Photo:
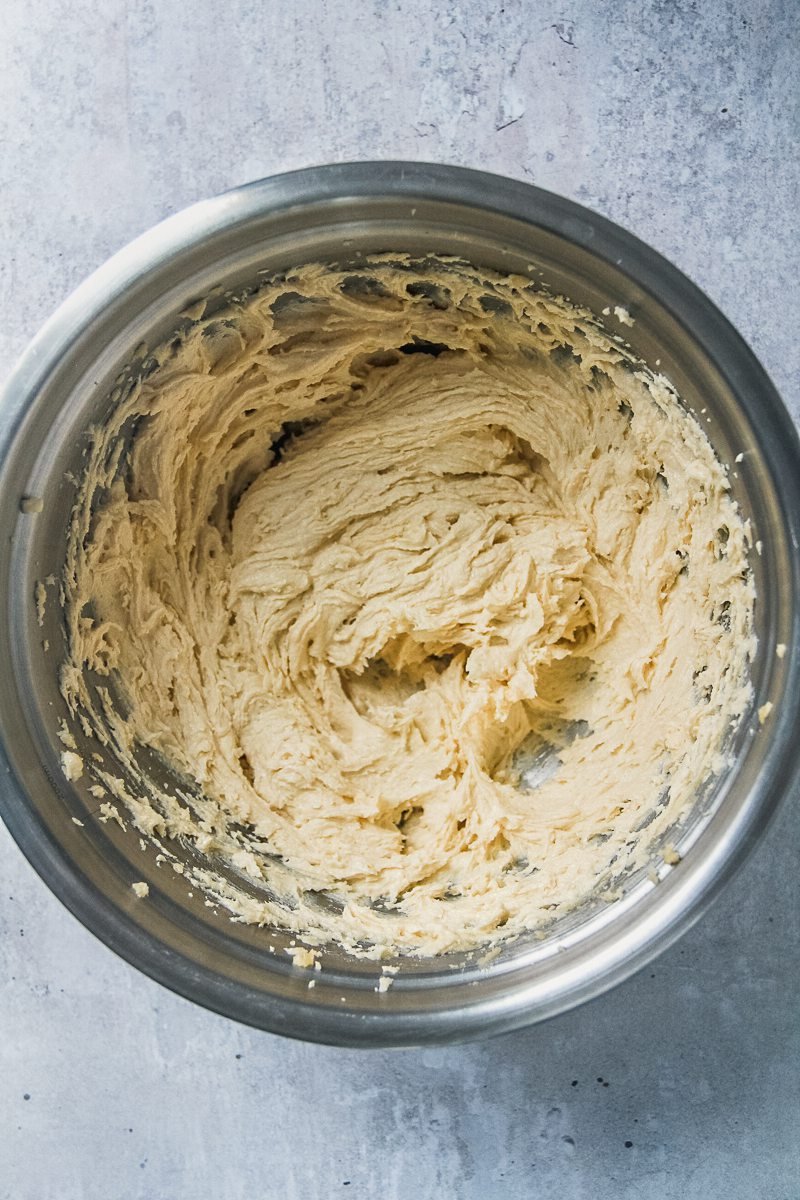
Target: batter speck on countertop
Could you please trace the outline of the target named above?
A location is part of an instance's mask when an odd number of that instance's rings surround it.
[[[373,955],[474,948],[541,925],[645,866],[653,843],[691,803],[700,785],[723,766],[725,738],[748,704],[753,595],[746,560],[748,536],[712,447],[665,379],[648,370],[588,312],[533,288],[529,280],[442,261],[382,257],[355,271],[305,265],[211,315],[189,318],[117,394],[109,421],[93,432],[85,479],[74,516],[64,589],[69,642],[61,686],[74,717],[107,749],[103,767],[87,760],[87,772],[127,805],[139,830],[185,856],[187,876],[242,920],[281,926],[314,945],[330,941]]]

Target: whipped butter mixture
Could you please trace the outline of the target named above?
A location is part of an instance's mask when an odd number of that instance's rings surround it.
[[[469,949],[540,925],[589,897],[619,886],[723,762],[723,741],[749,700],[752,592],[746,567],[746,532],[710,443],[664,379],[649,372],[587,312],[535,290],[528,281],[444,262],[380,259],[348,272],[306,265],[210,317],[195,314],[118,396],[108,424],[95,431],[73,527],[65,586],[69,646],[61,685],[77,723],[112,751],[119,769],[86,760],[87,773],[128,808],[138,828],[187,860],[186,874],[240,919],[284,927],[314,943],[330,940],[372,954]]]

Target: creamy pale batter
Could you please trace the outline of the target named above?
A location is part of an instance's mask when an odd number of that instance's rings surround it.
[[[186,871],[241,919],[281,925],[313,942],[328,940],[380,954],[396,948],[425,953],[473,947],[531,928],[625,878],[723,760],[723,740],[749,700],[752,593],[746,570],[746,532],[708,440],[665,381],[646,370],[585,311],[533,290],[529,281],[443,263],[379,260],[355,272],[305,266],[216,315],[185,321],[182,333],[155,353],[133,386],[121,389],[111,420],[95,434],[74,526],[65,589],[70,652],[61,677],[71,711],[122,760],[123,772],[94,766],[91,773],[128,806],[140,831],[196,848]],[[142,774],[143,747],[155,752],[173,771]]]

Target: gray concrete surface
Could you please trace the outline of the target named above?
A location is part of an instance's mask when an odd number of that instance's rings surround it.
[[[373,156],[451,161],[503,172],[570,195],[624,224],[674,260],[720,304],[759,353],[797,417],[800,413],[800,241],[797,237],[800,10],[793,1],[676,3],[659,0],[429,3],[344,0],[151,2],[147,0],[13,0],[4,10],[0,49],[0,369],[4,373],[42,320],[81,278],[130,237],[187,202],[256,176],[319,161]],[[705,920],[649,970],[588,1007],[526,1032],[468,1047],[369,1054],[293,1044],[234,1025],[171,995],[120,962],[77,924],[39,882],[3,831],[0,841],[0,1196],[22,1200],[143,1200],[190,1197],[383,1200],[557,1196],[561,1200],[747,1200],[800,1198],[798,975],[800,971],[800,837],[794,796],[754,857]]]

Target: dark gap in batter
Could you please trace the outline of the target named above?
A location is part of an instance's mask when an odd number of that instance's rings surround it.
[[[231,329],[236,330],[237,326],[235,321],[229,318],[224,318],[212,321],[201,330],[201,334],[202,338],[208,340],[212,339],[218,335],[222,329]]]
[[[611,835],[610,831],[603,831],[590,835],[587,840],[590,845],[601,845],[605,843],[610,839]]]
[[[241,500],[257,476],[257,471],[249,470],[243,473],[237,485],[233,487],[227,498],[227,505],[225,515],[225,524],[220,528],[216,514],[217,506],[221,506],[222,501],[221,497],[216,503],[214,511],[210,514],[209,523],[218,529],[224,541],[232,530],[234,518]]]
[[[435,358],[452,348],[446,344],[438,342],[432,342],[414,335],[412,342],[403,344],[399,348],[400,352],[406,355],[419,354],[426,354]]]
[[[340,285],[340,291],[349,298],[367,302],[373,302],[377,300],[391,301],[390,308],[400,308],[402,304],[401,300],[379,280],[372,276],[354,274],[343,279]]]
[[[528,872],[531,874],[535,873],[538,868],[531,868],[529,861],[525,856],[518,856],[505,864],[503,868],[503,873],[508,874],[513,872],[520,873]]]
[[[515,435],[509,430],[499,429],[510,444],[510,453],[509,457],[515,459],[525,465],[532,474],[540,475],[552,486],[556,486],[556,481],[552,473],[548,459],[536,451],[530,443],[525,439]]]
[[[559,364],[565,364],[572,366],[576,363],[581,363],[582,359],[582,355],[571,346],[567,344],[561,344],[554,347],[549,351],[549,355],[552,360]]]
[[[718,560],[726,559],[728,552],[729,530],[727,526],[723,525],[717,531],[718,545],[716,551],[716,556]]]
[[[730,612],[731,604],[729,600],[725,600],[720,607],[719,614],[714,618],[712,613],[712,619],[715,619],[717,624],[721,626],[726,632],[730,632],[731,626],[731,621]]]
[[[487,295],[482,295],[479,299],[479,303],[481,308],[484,312],[506,316],[510,316],[513,312],[512,307],[508,302],[498,297]]]
[[[395,823],[396,826],[399,831],[407,831],[418,818],[420,814],[424,811],[422,807],[413,805],[404,809]]]
[[[448,289],[427,281],[420,281],[407,284],[406,289],[407,294],[413,297],[419,297],[427,299],[433,308],[443,311],[450,308],[451,294]]]
[[[576,626],[571,632],[569,636],[563,636],[557,640],[556,645],[562,648],[574,649],[584,646],[588,640],[596,635],[596,626],[593,620],[589,619],[584,623]]]
[[[248,755],[244,752],[242,752],[239,757],[239,765],[242,772],[250,785],[254,787],[254,772]]]
[[[271,468],[279,464],[282,460],[287,449],[293,441],[319,424],[317,420],[307,420],[303,421],[290,421],[284,422],[277,437],[272,442],[270,447],[273,457]]]
[[[279,316],[289,309],[296,308],[305,307],[319,303],[319,301],[312,297],[305,296],[298,292],[294,291],[287,291],[282,293],[274,300],[270,306],[270,310],[275,317]]]
[[[158,359],[154,356],[150,356],[144,359],[139,369],[139,378],[143,381],[149,377],[157,370],[160,365]]]
[[[141,413],[134,413],[123,422],[113,443],[108,448],[103,466],[110,467],[113,456],[118,455],[118,472],[121,476],[130,469],[132,452],[136,439],[151,422],[153,418]],[[97,487],[92,491],[91,504],[93,512],[105,507],[110,491],[104,488]],[[142,499],[142,493],[133,485],[129,483],[128,494],[132,500]],[[123,448],[121,453],[117,453],[121,444]]]

